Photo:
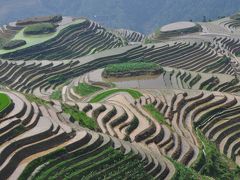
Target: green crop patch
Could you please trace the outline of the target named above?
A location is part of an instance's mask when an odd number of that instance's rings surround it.
[[[56,90],[55,92],[54,90],[50,96],[51,99],[56,100],[61,100],[62,99],[62,95],[60,90]]]
[[[10,106],[12,102],[10,98],[8,98],[10,97],[5,94],[1,93],[0,94],[0,113]]]
[[[62,105],[63,109],[63,110],[65,113],[70,115],[74,121],[76,121],[82,126],[88,128],[92,130],[97,130],[97,124],[95,120],[87,116],[85,112],[79,111],[77,108],[69,106],[70,105]]]
[[[102,88],[95,86],[84,83],[80,83],[80,84],[77,85],[79,86],[74,87],[74,91],[81,96],[87,96],[96,92],[102,90]]]

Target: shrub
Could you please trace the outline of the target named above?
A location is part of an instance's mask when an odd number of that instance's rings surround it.
[[[4,45],[3,44],[3,49],[8,50],[14,49],[22,46],[26,44],[26,41],[24,40],[13,40],[9,42]]]
[[[155,63],[145,62],[136,62],[132,63],[128,62],[130,63],[111,64],[106,66],[106,67],[103,72],[103,77],[116,76],[122,76],[129,75],[127,76],[136,75],[155,74],[159,74],[164,71],[163,70],[161,66]]]
[[[62,16],[60,15],[56,15],[54,16],[47,16],[33,17],[22,20],[18,20],[16,23],[18,24],[16,25],[23,26],[31,24],[40,23],[44,23],[49,22],[54,23],[58,22],[62,20]]]
[[[38,24],[35,24],[27,26],[24,30],[24,34],[29,35],[33,35],[46,34],[50,33],[55,32],[56,28],[57,27],[53,24],[49,23],[42,23]]]

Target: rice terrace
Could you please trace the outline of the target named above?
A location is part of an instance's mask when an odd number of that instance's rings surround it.
[[[109,28],[85,17],[74,17],[58,15],[33,17],[12,22],[0,28],[0,179],[21,180],[33,179],[38,180],[112,179],[205,180],[240,180],[240,14],[236,13],[228,17],[221,17],[215,20],[203,22],[182,21],[169,24],[159,28],[151,34],[144,34],[130,30]]]

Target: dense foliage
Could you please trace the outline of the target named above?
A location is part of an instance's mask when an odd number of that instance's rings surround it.
[[[48,23],[38,23],[40,24],[35,24],[27,26],[24,30],[24,34],[29,35],[33,35],[46,34],[54,32],[56,30],[56,26],[54,24]]]
[[[127,63],[113,64],[107,65],[102,74],[102,75],[104,78],[115,77],[128,77],[132,76],[149,75],[156,75],[161,73],[164,71],[162,67],[159,65],[155,63],[145,62],[137,62],[133,63],[129,62]]]
[[[54,16],[44,16],[36,17],[32,17],[22,20],[18,20],[16,24],[20,26],[23,26],[31,24],[40,23],[44,23],[48,22],[51,23],[55,23],[62,20],[62,16],[61,15],[58,15]]]
[[[26,44],[26,41],[24,40],[13,40],[11,41],[10,41],[7,43],[3,45],[3,49],[9,50],[17,48],[22,46]]]
[[[116,73],[120,72],[125,73],[123,72],[140,71],[153,70],[157,70],[161,69],[160,65],[153,63],[141,62],[138,62],[134,63],[128,63],[114,64],[110,64],[106,66],[105,71],[107,73]]]
[[[240,179],[240,169],[232,160],[228,159],[225,155],[221,154],[214,143],[205,138],[205,136],[198,130],[197,129],[197,134],[203,146],[205,154],[205,161],[201,164],[199,165],[201,168],[199,172],[200,174],[212,177],[217,180],[223,180],[221,179],[228,180],[235,180]]]

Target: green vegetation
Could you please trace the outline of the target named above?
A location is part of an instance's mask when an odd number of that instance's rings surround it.
[[[38,180],[53,179],[116,179],[114,178],[121,179],[132,179],[133,177],[137,179],[152,179],[152,177],[146,173],[144,169],[144,165],[138,158],[136,154],[130,154],[124,155],[121,151],[113,149],[112,146],[104,149],[99,152],[93,151],[85,154],[80,150],[74,153],[75,156],[71,156],[69,155],[65,156],[64,160],[50,160],[48,165],[40,170],[33,178]],[[33,171],[33,169],[30,170]]]
[[[12,101],[11,100],[6,94],[0,93],[0,114],[2,112],[11,105]]]
[[[161,66],[155,63],[145,62],[130,62],[126,63],[114,64],[107,65],[103,72],[103,76],[105,77],[112,76],[116,76],[121,75],[125,73],[128,74],[133,73],[134,75],[138,75],[138,73],[143,74],[158,74],[162,72],[163,70]]]
[[[110,64],[106,66],[105,71],[108,73],[126,72],[127,72],[135,70],[147,70],[145,69],[157,70],[162,67],[159,66],[161,65],[155,64],[157,63],[143,62],[138,62],[130,63],[132,62],[128,62],[126,63],[114,64]]]
[[[82,127],[84,127],[88,128],[92,130],[97,130],[97,126],[98,127],[95,120],[87,116],[85,112],[79,111],[76,107],[72,107],[68,105],[64,105],[66,104],[62,105],[63,110],[65,113],[70,115],[73,120],[78,122]]]
[[[8,41],[6,38],[0,37],[0,49],[3,48],[3,47]]]
[[[196,171],[191,168],[189,168],[184,165],[173,160],[169,158],[172,162],[174,165],[176,169],[176,172],[173,178],[171,179],[174,180],[206,180],[210,179],[210,178],[203,176],[197,173]]]
[[[27,94],[25,94],[25,96],[29,101],[34,102],[41,105],[48,105],[50,102],[47,101],[37,97],[33,95]]]
[[[212,177],[217,180],[223,180],[221,179],[228,180],[235,180],[240,179],[240,169],[232,160],[228,158],[224,155],[220,153],[218,149],[214,143],[206,139],[206,138],[201,132],[198,128],[197,130],[197,134],[204,148],[205,156],[205,161],[202,161],[202,164],[199,165],[201,168],[199,172],[200,174]]]
[[[62,98],[61,90],[55,90],[57,91],[53,91],[50,97],[51,99],[56,100],[61,100]]]
[[[166,121],[163,115],[157,110],[153,104],[146,104],[148,105],[144,105],[144,108],[150,113],[153,118],[157,120],[160,124],[164,124],[168,126],[170,125],[166,122]]]
[[[102,90],[102,88],[95,86],[90,85],[85,83],[81,83],[79,84],[77,85],[79,86],[74,87],[74,91],[81,96],[87,96],[96,92]]]
[[[44,156],[38,158],[30,162],[24,170],[18,179],[19,180],[24,180],[28,179],[31,175],[31,174],[36,168],[42,164],[47,163],[45,162],[49,162],[54,159],[61,156],[62,155],[68,152],[66,150],[65,148],[61,148],[63,149],[59,149],[55,151]]]
[[[23,20],[19,20],[15,23],[20,26],[25,26],[30,24],[41,23],[45,23],[49,22],[54,23],[58,22],[62,20],[62,16],[60,15],[57,15],[53,16],[45,16],[35,17],[31,17]]]
[[[55,32],[56,28],[56,26],[54,24],[50,23],[38,23],[40,24],[36,24],[30,25],[25,28],[24,29],[24,34],[29,35],[33,35],[46,34],[50,33]]]
[[[94,103],[98,102],[111,95],[115,93],[121,92],[125,92],[130,94],[134,99],[137,99],[141,97],[142,96],[144,96],[141,93],[135,90],[131,89],[110,89],[112,90],[108,90],[101,93],[97,95],[90,100],[90,103]]]
[[[9,41],[9,42],[4,44],[3,47],[3,49],[8,50],[14,49],[25,45],[26,43],[26,41],[24,40],[11,40],[13,41]]]
[[[1,49],[0,52],[0,54],[3,54],[26,48],[32,46],[39,44],[44,43],[55,38],[57,38],[57,36],[64,33],[75,26],[76,26],[80,25],[86,21],[85,19],[79,19],[69,24],[67,24],[63,26],[60,27],[62,28],[57,28],[55,32],[48,34],[43,34],[31,36],[29,35],[26,36],[24,32],[25,28],[20,31],[14,36],[12,40],[25,40],[27,44],[18,48],[10,50]]]

